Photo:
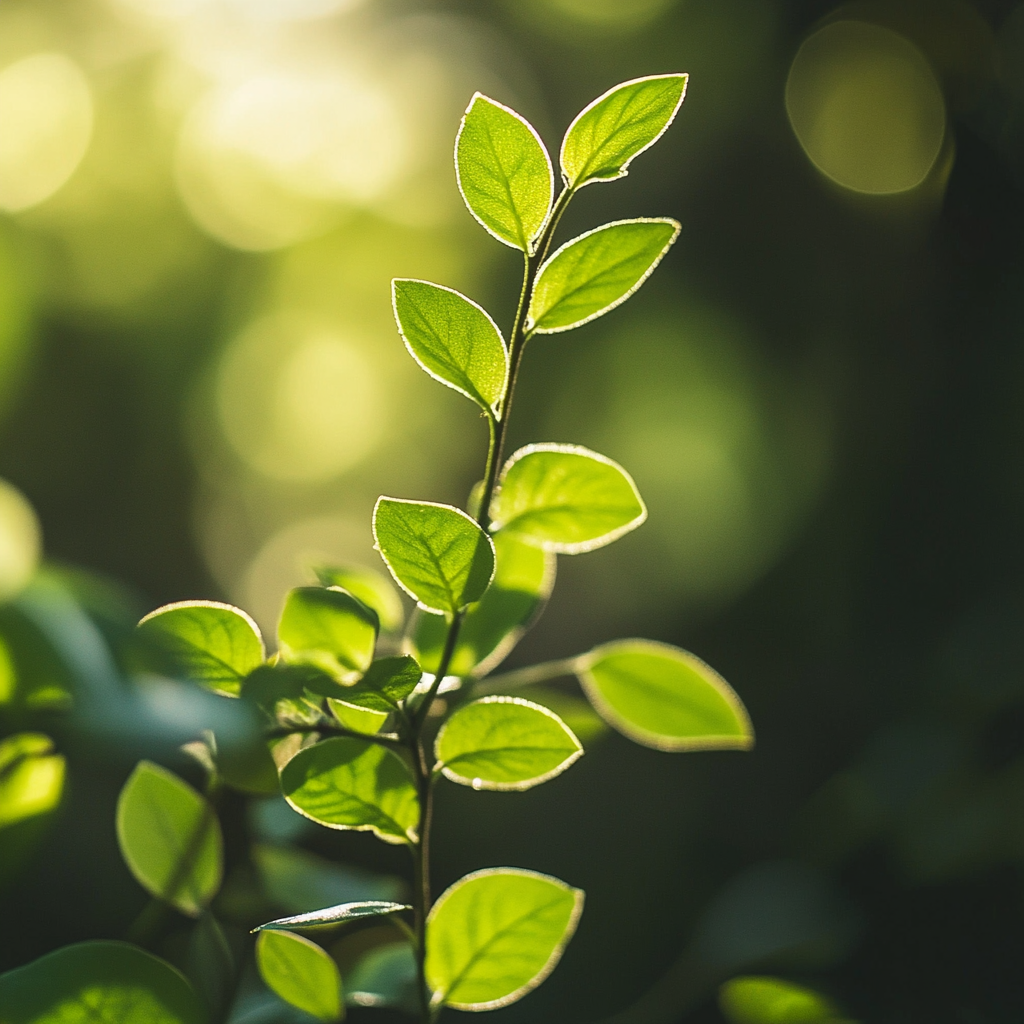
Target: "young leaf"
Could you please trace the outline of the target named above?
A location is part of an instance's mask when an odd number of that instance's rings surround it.
[[[631,477],[616,462],[583,447],[553,444],[535,444],[523,448],[513,454],[504,467],[498,493],[492,504],[492,529],[510,532],[526,542],[555,553],[572,554],[589,551],[608,544],[643,523],[648,513]]]
[[[493,537],[496,559],[495,575],[491,586],[478,603],[470,606],[465,616],[448,672],[452,675],[482,677],[494,669],[511,651],[540,611],[550,595],[555,580],[556,560],[555,556],[502,531]],[[413,648],[425,672],[436,673],[447,636],[447,623],[442,615],[420,614],[413,636]]]
[[[350,565],[346,566],[322,566],[315,570],[321,586],[343,588],[378,614],[382,631],[393,633],[401,631],[404,620],[404,612],[401,597],[387,578],[377,571],[361,566]]]
[[[494,549],[491,539],[468,514],[452,506],[382,497],[377,500],[373,515],[373,530],[376,546],[396,581],[426,610],[441,613],[455,613],[468,604],[480,599],[490,584],[494,571]]]
[[[384,916],[413,909],[410,905],[379,901],[364,901],[338,905],[302,914],[275,920],[259,926],[252,931],[281,930],[286,931],[335,925],[376,916]]]
[[[456,141],[455,163],[458,186],[470,212],[486,230],[504,244],[529,252],[550,211],[553,195],[553,173],[549,155],[534,128],[516,112],[476,92],[463,118]]]
[[[508,1006],[538,986],[552,972],[574,931],[583,907],[583,892],[549,876],[517,868],[496,868],[473,872],[450,886],[437,901],[428,916],[426,974],[435,1005],[442,1004],[463,1010],[480,1011]]]
[[[147,891],[189,916],[197,917],[219,891],[222,875],[222,840],[219,822],[208,802],[174,774],[149,761],[141,761],[123,787],[117,804],[116,827],[122,855],[135,878]]]
[[[435,754],[442,767],[443,774],[451,781],[477,789],[520,792],[557,776],[575,762],[583,753],[582,745],[561,719],[547,708],[516,697],[491,696],[467,704],[456,710],[441,729],[435,742]]]
[[[139,634],[168,659],[168,673],[179,673],[219,693],[237,696],[246,675],[262,663],[266,656],[262,638],[258,626],[245,612],[230,605],[211,601],[191,601],[169,604],[157,609],[142,619],[137,626]]]
[[[59,806],[63,794],[66,764],[64,756],[54,753],[54,742],[46,735],[38,733],[17,733],[0,741],[0,830],[24,821],[51,813]],[[0,847],[8,840],[4,837],[0,842]]]
[[[356,673],[363,673],[371,663],[378,630],[377,614],[346,591],[334,588],[301,587],[289,591],[278,627],[280,654],[285,661],[316,666],[338,681],[347,682]]]
[[[595,708],[611,726],[642,745],[666,751],[682,751],[712,749],[750,749],[754,742],[752,727],[742,702],[725,680],[694,655],[673,646],[645,640],[623,640],[603,645],[581,657],[577,672],[581,685]]]
[[[687,74],[670,74],[645,77],[619,84],[593,101],[570,124],[562,143],[560,157],[563,178],[567,186],[576,189],[595,181],[607,181],[626,176],[631,161],[656,142],[672,122],[684,98],[688,79]]]
[[[572,329],[599,317],[627,300],[651,274],[681,231],[679,223],[669,218],[640,218],[606,224],[569,241],[555,252],[540,269],[529,307],[527,329],[536,333],[555,333]]]
[[[334,697],[338,702],[348,704],[354,707],[387,714],[397,710],[400,701],[405,700],[420,682],[422,672],[415,659],[408,656],[383,658],[374,662],[358,682]]]
[[[828,1000],[811,989],[775,977],[748,976],[735,978],[722,985],[719,990],[719,1005],[725,1018],[732,1024],[844,1024],[835,1006]]]
[[[89,941],[61,948],[22,967],[0,975],[0,1019],[5,1024],[69,1024],[88,1021],[100,1024],[206,1024],[206,1015],[190,984],[180,972],[164,961],[132,945],[114,941]]]
[[[392,283],[394,312],[402,338],[413,357],[430,376],[473,400],[486,412],[497,415],[508,371],[508,355],[499,329],[483,308],[454,290],[420,280],[396,279]]]
[[[340,1020],[344,1012],[341,977],[334,960],[322,949],[307,938],[284,931],[262,931],[256,942],[256,960],[260,974],[267,986],[286,1002],[323,1021]]]
[[[351,738],[333,738],[301,750],[288,763],[281,772],[282,791],[291,806],[301,814],[327,827],[339,829],[369,830],[388,843],[407,843],[414,838],[419,813],[417,796],[409,770],[397,755],[375,743]]]

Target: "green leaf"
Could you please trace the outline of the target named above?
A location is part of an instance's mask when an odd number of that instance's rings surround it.
[[[455,613],[468,604],[480,599],[490,584],[494,571],[494,547],[490,538],[473,519],[459,509],[446,505],[382,497],[377,500],[373,515],[373,529],[376,546],[396,581],[426,610],[441,613]]]
[[[82,942],[59,949],[27,965],[0,976],[0,1019],[5,1024],[119,1024],[205,1024],[206,1018],[199,1001],[185,977],[163,960],[126,943],[110,941]]]
[[[116,825],[121,852],[134,877],[151,894],[171,904],[184,914],[197,917],[219,891],[222,875],[222,839],[219,823],[209,803],[176,775],[149,761],[140,761],[123,787],[117,804]]]
[[[592,706],[585,698],[574,693],[568,693],[553,686],[542,686],[532,685],[529,689],[530,699],[558,715],[587,751],[592,744],[609,733],[609,726],[594,710]]]
[[[218,693],[238,696],[243,678],[263,662],[266,656],[263,641],[257,625],[245,612],[230,605],[209,601],[189,601],[166,605],[152,612],[140,621],[137,628],[140,636],[167,659],[167,674],[180,674]]]
[[[749,976],[732,979],[719,988],[719,1005],[729,1024],[842,1024],[840,1015],[832,1003],[811,989],[774,977]]]
[[[338,697],[344,694],[346,688],[315,666],[307,664],[264,664],[248,676],[244,682],[241,693],[242,699],[258,705],[273,723],[283,718],[305,719],[313,712],[319,715],[318,707],[322,698]]]
[[[470,606],[463,620],[457,644],[448,669],[450,675],[483,677],[493,670],[511,651],[542,609],[554,586],[556,563],[554,555],[522,541],[504,530],[493,537],[496,559],[494,580],[480,601]],[[421,613],[415,624],[413,648],[425,672],[437,673],[447,636],[447,624],[443,616]]]
[[[380,659],[374,662],[360,680],[336,698],[340,702],[359,708],[385,713],[390,713],[398,709],[399,703],[407,698],[420,682],[422,675],[420,667],[414,658],[406,655]]]
[[[463,118],[456,141],[455,163],[459,188],[470,212],[487,231],[504,244],[529,252],[548,216],[553,198],[553,173],[549,155],[535,129],[515,111],[476,92]]]
[[[0,830],[28,820],[52,813],[59,805],[63,794],[66,765],[64,756],[54,753],[53,741],[47,736],[37,733],[19,733],[0,740]],[[8,840],[0,837],[0,846]]]
[[[271,930],[291,930],[331,926],[377,916],[384,916],[413,909],[410,905],[379,901],[365,901],[361,902],[346,903],[298,915],[275,920],[259,926],[252,931]]]
[[[574,763],[584,753],[581,744],[561,719],[546,707],[515,697],[489,696],[462,706],[455,711],[441,729],[435,742],[435,753],[444,774],[451,781],[477,789],[501,791],[517,791],[529,789],[558,775]]]
[[[579,446],[552,444],[536,444],[519,449],[507,462],[503,470],[498,493],[492,504],[492,529],[510,532],[526,542],[555,553],[572,554],[590,551],[608,544],[645,522],[647,511],[632,479],[621,466],[604,456]]]
[[[755,742],[752,727],[742,702],[729,685],[716,672],[692,654],[671,645],[636,639],[606,643],[580,658],[577,672],[581,685],[597,711],[612,727],[644,746],[667,751],[718,749],[749,750]]]
[[[314,665],[338,681],[347,682],[367,669],[372,660],[378,629],[377,614],[346,591],[336,588],[302,587],[289,591],[278,627],[279,649],[285,662]]]
[[[305,816],[325,826],[338,829],[370,830],[385,842],[394,843],[410,842],[414,837],[419,815],[418,801],[411,774],[404,763],[397,755],[377,744],[353,738],[332,738],[302,750],[292,758],[281,772],[282,791],[291,806]]]
[[[418,1014],[417,967],[414,953],[409,943],[404,941],[382,945],[372,949],[358,960],[351,972],[346,977],[346,999],[354,1005],[378,1007],[395,1006],[414,1014]]]
[[[323,566],[316,569],[317,577],[323,587],[338,587],[347,591],[378,614],[381,629],[385,632],[394,633],[401,630],[405,617],[401,597],[389,580],[379,572],[362,566],[348,565],[344,566]]]
[[[206,910],[192,929],[185,955],[185,969],[195,991],[199,995],[207,1009],[209,1018],[218,1021],[223,1020],[234,993],[237,969],[228,941],[215,917]]]
[[[388,720],[388,714],[357,707],[331,698],[328,702],[328,707],[333,715],[341,725],[350,730],[365,735],[374,735],[380,731]]]
[[[497,416],[508,372],[508,355],[499,329],[484,309],[455,290],[419,280],[397,279],[392,282],[394,312],[402,338],[413,357],[430,376],[471,399],[487,412]]]
[[[629,81],[616,86],[593,101],[570,124],[562,143],[560,157],[563,178],[568,186],[575,189],[595,181],[607,181],[626,176],[631,161],[657,141],[672,122],[684,98],[688,79],[686,73],[650,76]]]
[[[651,274],[681,231],[679,223],[669,218],[639,218],[609,223],[592,230],[568,242],[557,250],[540,268],[528,311],[527,330],[532,333],[553,333],[570,330],[601,316],[627,300]]]
[[[461,1010],[480,1011],[508,1006],[538,986],[553,971],[576,927],[583,905],[584,893],[548,876],[517,868],[496,868],[473,872],[453,884],[437,901],[428,916],[426,972],[435,1005],[441,1003]]]
[[[267,986],[286,1002],[323,1021],[337,1021],[344,1015],[341,977],[335,962],[324,950],[307,938],[284,931],[262,931],[256,942],[256,959],[260,974]]]

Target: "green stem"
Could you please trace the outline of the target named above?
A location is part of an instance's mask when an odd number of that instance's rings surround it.
[[[576,674],[581,664],[581,659],[577,657],[547,662],[490,677],[474,689],[477,694],[495,694]]]

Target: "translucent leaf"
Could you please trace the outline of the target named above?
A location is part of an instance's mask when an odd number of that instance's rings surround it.
[[[631,161],[656,142],[672,122],[685,96],[688,76],[684,73],[643,77],[617,85],[588,105],[570,124],[562,143],[560,157],[563,178],[568,186],[578,188],[591,182],[612,180],[626,175]]]
[[[52,740],[41,733],[19,733],[0,740],[0,830],[26,820],[49,814],[59,806],[63,792],[66,766],[64,757],[55,753]],[[8,840],[0,836],[0,846]]]
[[[148,761],[141,761],[123,787],[117,804],[116,825],[121,852],[134,877],[151,894],[171,904],[187,915],[198,916],[219,890],[222,876],[222,839],[219,823],[209,803],[181,779],[160,766]]]
[[[536,444],[520,449],[508,461],[503,470],[499,489],[491,509],[493,529],[506,531],[531,544],[556,553],[575,554],[604,546],[643,523],[647,515],[646,508],[631,477],[616,462],[583,447],[553,444]]]
[[[360,680],[351,687],[347,687],[337,700],[355,707],[388,714],[396,710],[400,702],[406,699],[420,682],[422,672],[415,659],[408,656],[382,658],[374,662]]]
[[[368,668],[372,660],[378,629],[377,614],[346,591],[336,588],[302,587],[289,591],[278,627],[279,648],[282,658],[288,662],[314,665],[339,681],[347,681]]]
[[[87,1021],[91,1024],[206,1024],[206,1016],[192,988],[183,975],[164,961],[129,944],[111,941],[82,942],[59,949],[27,965],[0,976],[0,1008],[3,1024],[76,1024]]]
[[[256,960],[260,974],[267,986],[286,1002],[323,1021],[338,1021],[344,1014],[341,977],[335,962],[325,951],[307,938],[284,931],[265,931],[260,933],[256,943]]]
[[[354,1005],[379,1007],[390,1006],[406,1009],[412,1013],[417,1013],[418,1001],[416,984],[417,970],[414,953],[408,942],[397,942],[383,945],[372,950],[359,959],[352,971],[346,977],[346,999]]]
[[[387,722],[388,714],[357,707],[334,699],[328,699],[328,706],[331,712],[341,725],[354,732],[366,735],[373,735],[379,732]]]
[[[753,730],[743,704],[729,685],[710,667],[691,654],[673,646],[645,640],[621,640],[598,647],[580,659],[577,675],[589,699],[605,720],[624,735],[645,746],[668,751],[712,749],[750,749],[754,742]]]
[[[389,843],[409,842],[414,836],[419,812],[417,796],[409,769],[397,755],[377,744],[352,738],[332,738],[302,750],[292,758],[281,772],[282,791],[292,807],[307,817],[330,828],[372,831],[380,838]]]
[[[362,566],[349,565],[318,567],[315,573],[323,587],[339,587],[347,591],[377,613],[382,631],[394,633],[401,630],[404,620],[404,612],[401,597],[389,580],[379,572]]]
[[[161,667],[168,675],[181,675],[222,694],[238,695],[243,678],[264,661],[266,656],[262,638],[257,625],[245,612],[230,605],[209,601],[192,601],[170,604],[157,609],[142,619],[137,628],[141,637],[166,658],[167,664]]]
[[[455,711],[441,729],[435,742],[435,754],[442,767],[443,774],[451,781],[477,789],[504,791],[526,790],[559,775],[584,753],[581,744],[560,718],[547,708],[516,697],[490,696],[462,706]]]
[[[556,566],[555,555],[523,542],[508,532],[500,532],[493,537],[496,559],[494,580],[480,601],[470,606],[463,620],[456,648],[448,670],[449,675],[482,677],[494,669],[511,651],[543,607],[554,585]],[[437,671],[447,635],[447,624],[443,616],[422,613],[416,622],[413,637],[413,648],[424,670],[433,674]]]
[[[316,666],[305,664],[279,664],[264,664],[248,676],[243,684],[241,695],[243,699],[257,705],[273,721],[283,718],[294,718],[301,719],[313,710],[312,705],[318,705],[323,697],[338,697],[344,693],[345,688]]]
[[[529,695],[532,702],[540,704],[556,714],[580,741],[586,751],[593,743],[610,732],[609,726],[594,710],[591,704],[582,696],[568,693],[554,687],[530,686]]]
[[[508,355],[499,329],[484,309],[456,291],[420,280],[397,279],[392,284],[394,313],[403,339],[411,354],[429,375],[471,399],[486,411],[497,413],[504,390],[508,369]]]
[[[452,506],[382,497],[377,500],[373,515],[373,529],[376,546],[396,581],[427,611],[455,613],[466,605],[480,599],[490,584],[494,571],[494,547],[489,537],[468,514]]]
[[[732,1024],[842,1024],[839,1014],[833,1004],[811,989],[774,977],[749,976],[732,979],[719,988],[719,1005],[725,1018]]]
[[[538,333],[553,333],[570,330],[603,315],[628,299],[651,274],[681,231],[678,222],[667,218],[642,218],[609,223],[571,240],[557,250],[540,268],[529,307],[527,330]]]
[[[322,927],[346,923],[371,917],[384,916],[412,909],[411,905],[377,901],[366,901],[362,902],[346,903],[272,921],[258,927],[253,931],[270,930],[291,930]]]
[[[482,1011],[508,1006],[535,988],[552,972],[576,927],[583,905],[584,893],[548,876],[517,868],[495,868],[474,872],[456,882],[440,896],[428,916],[426,973],[434,1004],[442,1003],[460,1010]]]
[[[463,118],[456,142],[455,164],[459,187],[468,208],[485,229],[501,242],[527,252],[546,221],[553,198],[553,173],[550,158],[539,136],[530,124],[514,111],[476,92]]]

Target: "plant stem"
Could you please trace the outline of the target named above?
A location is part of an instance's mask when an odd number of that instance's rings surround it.
[[[482,694],[503,693],[508,690],[536,684],[567,676],[575,675],[579,667],[580,658],[568,658],[539,664],[488,678],[476,687],[476,692]]]

